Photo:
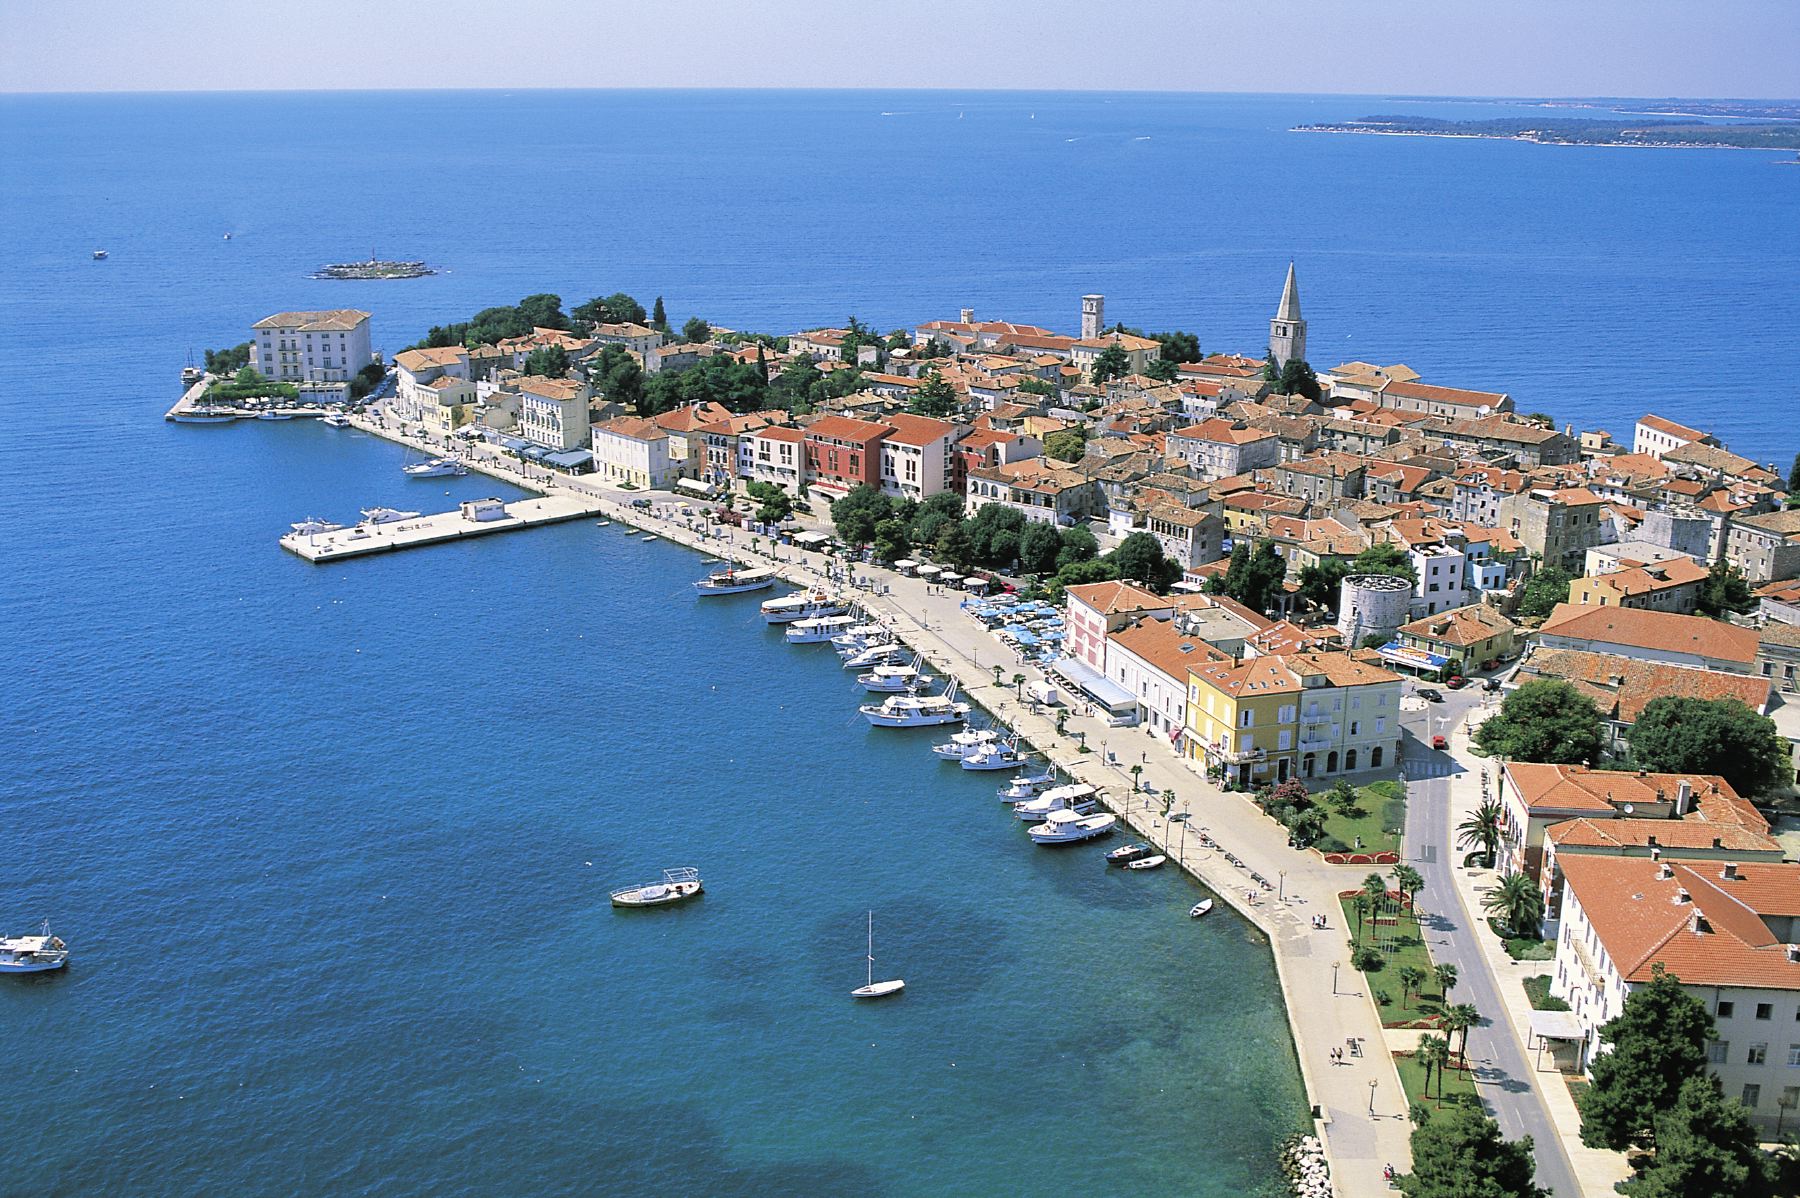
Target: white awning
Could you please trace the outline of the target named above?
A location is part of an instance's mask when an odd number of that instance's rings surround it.
[[[1580,1041],[1586,1039],[1586,1034],[1576,1014],[1568,1011],[1534,1010],[1530,1014],[1530,1027],[1534,1036],[1542,1040]]]
[[[678,490],[709,497],[714,493],[714,488],[708,484],[696,479],[679,479],[676,485]]]
[[[792,539],[798,544],[809,545],[822,544],[830,539],[829,534],[813,531],[795,534]]]

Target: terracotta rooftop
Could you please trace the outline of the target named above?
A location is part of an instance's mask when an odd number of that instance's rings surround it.
[[[1541,764],[1515,761],[1504,764],[1503,771],[1520,803],[1533,813],[1541,811],[1593,812],[1609,817],[1622,813],[1623,807],[1675,802],[1682,782],[1687,782],[1697,804],[1703,795],[1736,801],[1740,798],[1725,779],[1712,775],[1593,770],[1584,766]]]
[[[1755,631],[1700,617],[1640,609],[1589,606],[1559,603],[1540,629],[1540,635],[1564,637],[1598,643],[1608,643],[1673,653],[1688,653],[1749,666],[1757,655],[1758,640]]]
[[[1188,669],[1195,664],[1205,662],[1231,662],[1231,658],[1199,637],[1184,635],[1176,628],[1173,621],[1144,617],[1107,637],[1119,646],[1175,680],[1185,689]]]
[[[1733,697],[1761,715],[1767,710],[1773,683],[1764,677],[1646,661],[1617,655],[1539,646],[1532,652],[1521,668],[1521,677],[1545,677],[1566,680],[1595,700],[1603,715],[1626,724],[1634,723],[1648,702],[1666,696],[1715,700]]]
[[[1167,601],[1144,589],[1123,581],[1105,581],[1088,584],[1082,584],[1066,587],[1065,595],[1103,614],[1131,611],[1164,609],[1171,605]]]

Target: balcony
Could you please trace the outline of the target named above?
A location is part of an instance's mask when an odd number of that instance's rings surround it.
[[[1325,750],[1331,748],[1336,743],[1329,737],[1316,737],[1310,738],[1303,735],[1298,742],[1298,749],[1302,752],[1313,752]]]
[[[1244,764],[1262,760],[1266,755],[1266,749],[1258,748],[1242,751],[1235,751],[1217,745],[1207,747],[1208,755],[1225,764]]]

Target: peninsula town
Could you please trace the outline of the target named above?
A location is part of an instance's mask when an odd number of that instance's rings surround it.
[[[254,322],[246,343],[211,353],[169,418],[199,422],[322,415],[617,522],[815,587],[843,589],[1069,777],[1094,782],[1109,809],[1267,935],[1280,974],[1314,1126],[1283,1151],[1298,1194],[1448,1193],[1428,1180],[1474,1166],[1563,1194],[1677,1194],[1695,1169],[1741,1179],[1741,1194],[1792,1193],[1800,1099],[1800,860],[1800,838],[1781,832],[1800,774],[1800,471],[1741,457],[1706,431],[1649,413],[1616,436],[1393,363],[1311,364],[1298,276],[1290,264],[1263,345],[1250,354],[1202,351],[1200,335],[1109,324],[1102,295],[1080,296],[1074,333],[1018,324],[971,310],[884,334],[858,322],[771,335],[670,320],[621,293],[565,309],[554,294],[482,311],[384,359],[363,310],[288,311]]]

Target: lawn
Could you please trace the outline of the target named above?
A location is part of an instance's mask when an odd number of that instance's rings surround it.
[[[1424,1078],[1424,1066],[1416,1053],[1395,1053],[1394,1060],[1409,1106],[1417,1101],[1434,1110],[1460,1100],[1463,1094],[1475,1099],[1476,1091],[1472,1074],[1458,1069],[1453,1062],[1444,1075],[1440,1096],[1439,1074],[1435,1069],[1432,1075],[1432,1094],[1428,1097],[1423,1096]]]
[[[1324,832],[1315,847],[1324,852],[1366,851],[1373,852],[1389,851],[1398,852],[1405,820],[1405,790],[1400,782],[1380,781],[1357,788],[1357,803],[1347,812],[1341,812],[1329,802],[1330,791],[1319,792],[1314,796],[1326,816]]]
[[[1549,994],[1552,978],[1546,974],[1524,978],[1522,983],[1531,1005],[1534,1010],[1566,1011],[1570,1009],[1565,1001]]]
[[[1414,913],[1408,910],[1394,914],[1392,908],[1384,915],[1378,929],[1366,917],[1359,934],[1353,899],[1346,897],[1340,901],[1346,928],[1352,933],[1356,947],[1375,947],[1384,960],[1380,969],[1366,974],[1380,1010],[1384,1026],[1405,1026],[1434,1018],[1443,1008],[1443,995],[1432,974],[1434,964],[1425,946]],[[1426,980],[1418,992],[1408,995],[1403,1003],[1399,972],[1410,964],[1425,972]]]

